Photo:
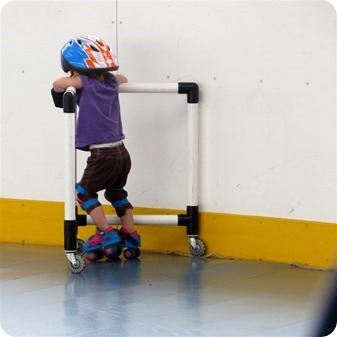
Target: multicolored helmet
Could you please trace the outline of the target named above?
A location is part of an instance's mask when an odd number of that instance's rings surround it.
[[[117,60],[112,54],[109,46],[100,38],[87,35],[89,36],[77,36],[73,38],[64,45],[61,51],[61,63],[62,69],[66,72],[74,70],[81,74],[87,74],[91,72],[95,72],[104,70],[109,71],[117,70],[119,67]]]

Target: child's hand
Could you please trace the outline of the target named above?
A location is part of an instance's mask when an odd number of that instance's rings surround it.
[[[124,83],[127,83],[128,81],[128,80],[124,75],[118,74],[117,76],[116,74],[117,81],[118,79],[118,84],[120,85]]]

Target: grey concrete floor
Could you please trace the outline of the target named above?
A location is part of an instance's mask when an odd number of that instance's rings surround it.
[[[53,247],[10,244],[0,244],[1,254],[0,264],[1,308],[0,317],[1,327],[9,336],[116,336],[120,337],[207,336],[310,336],[316,323],[323,290],[330,278],[330,272],[304,269],[284,264],[253,261],[229,260],[143,253],[139,259],[127,261],[123,258],[107,262],[88,263],[86,269],[80,274],[72,274],[68,269],[65,255],[62,247]]]

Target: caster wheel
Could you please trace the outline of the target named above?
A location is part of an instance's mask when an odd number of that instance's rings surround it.
[[[193,256],[196,256],[200,257],[204,255],[205,253],[206,247],[203,241],[199,239],[196,239],[195,242],[195,246],[190,245],[190,251]]]
[[[83,246],[85,242],[83,240],[79,239],[77,239],[77,253],[81,254],[79,255],[84,255],[83,248]]]
[[[85,269],[86,265],[86,263],[84,259],[81,255],[77,254],[75,254],[74,257],[76,262],[74,263],[68,261],[68,267],[71,272],[75,274],[79,274],[80,273]]]
[[[103,254],[104,255],[102,250],[96,250],[86,253],[86,257],[89,261],[94,262],[98,260],[103,258]]]
[[[122,247],[118,244],[114,245],[112,245],[108,247],[104,248],[104,255],[109,259],[113,259],[121,255],[122,251]]]
[[[123,254],[124,257],[129,260],[134,259],[138,256],[137,255],[136,250],[128,249],[126,249]]]

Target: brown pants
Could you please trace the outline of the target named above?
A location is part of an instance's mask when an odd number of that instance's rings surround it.
[[[96,207],[101,205],[99,201],[97,192],[105,190],[105,196],[108,201],[111,202],[116,211],[118,216],[125,215],[125,210],[132,207],[127,198],[127,191],[124,190],[131,167],[131,159],[129,153],[123,144],[113,148],[98,148],[90,150],[91,154],[87,161],[87,165],[85,169],[81,180],[77,185],[77,199],[83,210],[89,213]]]

